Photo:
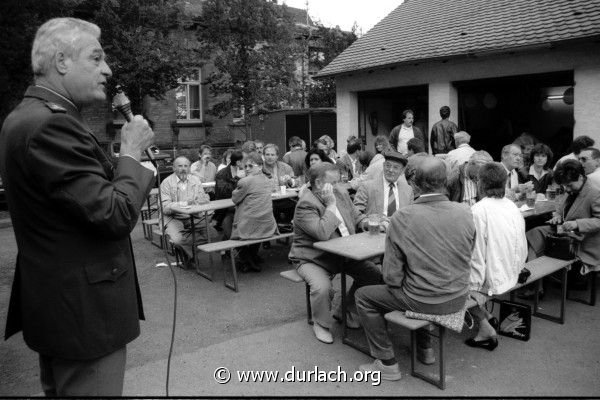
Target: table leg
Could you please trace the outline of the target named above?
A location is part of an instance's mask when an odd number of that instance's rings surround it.
[[[209,253],[209,268],[211,272],[210,274],[202,271],[200,267],[199,262],[197,255],[197,250],[195,244],[195,232],[194,219],[192,214],[191,216],[191,222],[192,226],[191,226],[193,238],[193,244],[192,248],[194,263],[196,270],[197,274],[211,281],[213,280],[213,273],[212,275],[213,268],[212,257],[212,253]],[[204,213],[207,242],[210,243],[211,241],[209,229],[208,230],[207,212]]]
[[[364,353],[369,356],[371,356],[369,348],[362,343],[356,341],[349,337],[347,333],[348,332],[347,323],[347,318],[346,281],[345,266],[348,260],[343,260],[341,269],[340,273],[341,279],[341,285],[342,317],[342,342]]]

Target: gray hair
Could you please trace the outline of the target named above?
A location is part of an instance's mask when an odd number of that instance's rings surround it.
[[[418,195],[433,193],[444,193],[447,183],[447,172],[445,163],[441,159],[431,156],[426,156],[419,160],[419,161],[415,166],[414,176],[411,182],[417,190]]]
[[[467,132],[463,131],[460,131],[454,134],[454,139],[457,146],[460,144],[467,143],[469,143],[471,138],[471,137]]]
[[[72,18],[55,18],[46,22],[38,29],[32,46],[31,59],[34,76],[39,77],[47,74],[58,52],[62,52],[68,57],[73,58],[77,58],[81,49],[77,47],[77,42],[80,36],[85,33],[90,34],[99,40],[100,36],[100,28],[96,25],[80,19]]]
[[[276,144],[270,143],[269,143],[265,145],[263,149],[263,152],[265,152],[270,148],[274,149],[274,150],[278,156],[279,154],[279,148]]]

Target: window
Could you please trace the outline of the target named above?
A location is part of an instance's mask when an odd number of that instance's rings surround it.
[[[193,75],[180,80],[180,84],[175,93],[177,120],[203,120],[203,115],[201,93],[201,71],[199,68]]]

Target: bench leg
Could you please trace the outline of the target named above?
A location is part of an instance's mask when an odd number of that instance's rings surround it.
[[[231,271],[233,278],[233,285],[229,284],[227,281],[227,277],[226,268],[224,268],[224,285],[228,288],[236,292],[238,292],[238,283],[237,272],[235,262],[235,255],[233,254],[233,250],[234,249],[230,250],[231,267]]]
[[[533,315],[537,317],[545,319],[562,324],[564,324],[565,318],[565,306],[567,294],[567,279],[568,267],[566,267],[561,270],[561,296],[560,313],[558,317],[544,313],[539,311],[539,285],[536,286],[534,297],[534,306]]]
[[[433,379],[426,375],[416,371],[417,355],[417,342],[416,337],[417,333],[416,329],[411,331],[411,375],[421,379],[436,386],[442,390],[445,390],[445,374],[444,353],[444,349],[445,327],[440,325],[436,325],[438,328],[438,334],[437,336],[428,331],[425,333],[438,339],[438,348],[439,358],[438,362],[439,368],[438,379]]]
[[[309,325],[313,325],[312,314],[312,310],[310,300],[310,289],[309,284],[305,283],[306,302],[307,312],[307,322]]]
[[[589,300],[586,300],[574,297],[570,297],[567,292],[567,299],[584,304],[592,306],[595,306],[596,300],[596,296],[597,272],[596,271],[588,273],[588,280],[589,284],[588,284],[590,292],[589,295]]]

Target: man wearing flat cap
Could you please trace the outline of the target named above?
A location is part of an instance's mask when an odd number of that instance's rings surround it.
[[[390,219],[396,210],[413,202],[413,190],[407,182],[403,173],[407,163],[407,158],[394,151],[386,151],[384,155],[383,171],[372,180],[366,181],[361,184],[355,196],[354,203],[361,213],[368,215],[372,214],[376,214],[380,215],[383,229],[387,228]]]

